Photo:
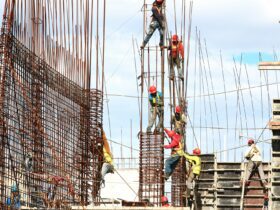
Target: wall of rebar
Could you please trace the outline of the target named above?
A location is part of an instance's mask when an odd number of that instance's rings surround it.
[[[20,43],[17,39],[10,34],[3,33],[0,38],[0,110],[1,114],[0,121],[1,156],[0,163],[0,199],[2,209],[12,194],[12,188],[16,186],[21,196],[21,204],[25,206],[34,206],[43,208],[47,206],[66,206],[75,204],[84,205],[91,201],[95,201],[99,191],[100,184],[96,181],[99,175],[102,150],[102,92],[97,90],[85,90],[53,69],[45,62]],[[52,186],[56,188],[54,203],[50,204],[50,200],[47,197]]]

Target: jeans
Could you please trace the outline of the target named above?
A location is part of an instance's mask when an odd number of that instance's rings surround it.
[[[170,157],[165,161],[165,178],[166,180],[170,177],[177,165],[179,161],[181,156],[177,155],[174,155]]]
[[[159,46],[163,46],[163,30],[158,21],[155,20],[151,22],[149,28],[149,30],[145,38],[143,44],[143,46],[144,48],[149,41],[153,34],[156,29],[158,29],[160,37],[160,41]]]
[[[150,108],[149,117],[149,121],[147,129],[147,132],[151,132],[151,130],[156,120],[156,116],[158,116],[159,119],[157,124],[156,126],[156,130],[158,130],[163,127],[163,107],[152,107]]]
[[[245,181],[248,181],[251,175],[255,168],[256,169],[257,167],[260,177],[260,178],[263,184],[266,182],[264,172],[262,166],[262,162],[260,161],[252,161],[250,160],[247,165],[245,173]]]
[[[113,173],[114,169],[114,167],[110,164],[106,162],[104,162],[102,166],[101,173],[101,179],[104,183],[105,178],[104,180],[106,174],[109,173]]]

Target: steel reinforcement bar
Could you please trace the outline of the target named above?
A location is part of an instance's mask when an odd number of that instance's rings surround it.
[[[46,208],[51,207],[56,208],[75,204],[84,205],[97,198],[90,199],[89,188],[98,192],[99,186],[96,181],[100,168],[100,154],[93,145],[98,145],[101,139],[103,99],[102,92],[95,90],[85,90],[53,69],[18,41],[11,34],[2,34],[0,38],[0,109],[1,113],[0,122],[0,145],[1,149],[0,160],[0,197],[1,207],[5,208],[15,200],[16,193],[20,194],[20,202],[22,206]],[[98,196],[98,193],[92,193],[93,196]]]

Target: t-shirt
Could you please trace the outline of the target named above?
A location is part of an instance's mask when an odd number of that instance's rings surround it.
[[[261,152],[259,148],[256,144],[252,144],[246,151],[245,153],[245,157],[248,158],[253,161],[262,161]]]

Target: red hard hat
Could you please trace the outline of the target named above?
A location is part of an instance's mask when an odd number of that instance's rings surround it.
[[[178,41],[179,37],[178,39],[178,34],[177,36],[176,34],[172,36],[172,41]]]
[[[201,153],[201,150],[199,148],[195,148],[193,151],[193,154],[198,155],[202,154]]]
[[[248,145],[254,144],[254,140],[252,139],[248,139]]]
[[[180,106],[176,106],[175,111],[176,113],[180,113],[181,111],[181,107]]]
[[[162,196],[161,198],[161,202],[168,202],[168,198],[166,196]]]
[[[172,137],[175,135],[175,131],[171,130],[169,130],[165,128],[166,129],[164,129],[168,136],[169,137],[171,138]]]
[[[157,92],[157,90],[155,86],[150,86],[149,91],[152,95],[153,94]]]
[[[159,4],[162,4],[164,0],[157,0],[155,1]]]

